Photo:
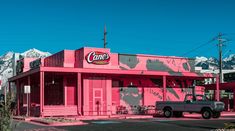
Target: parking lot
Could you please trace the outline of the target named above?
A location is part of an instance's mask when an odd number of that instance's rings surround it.
[[[200,117],[196,117],[174,118],[169,118],[171,119],[163,118],[139,119],[125,119],[119,120],[115,119],[103,120],[96,120],[84,121],[88,123],[88,125],[78,126],[62,126],[54,127],[44,126],[32,123],[16,121],[13,122],[14,131],[79,131],[112,131],[144,131],[148,131],[152,130],[157,131],[163,131],[161,130],[168,131],[176,130],[183,131],[206,131],[211,130],[222,129],[225,127],[224,123],[235,123],[235,119],[234,115],[233,117],[225,116],[227,117],[222,117],[218,119],[213,119],[207,120],[203,119]]]

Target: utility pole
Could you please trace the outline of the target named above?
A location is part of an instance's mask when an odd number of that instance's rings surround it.
[[[222,50],[223,46],[226,46],[226,42],[232,41],[230,39],[224,38],[223,39],[224,34],[220,33],[219,34],[216,38],[218,40],[218,44],[219,58],[219,80],[220,78],[219,82],[222,83],[223,81],[223,72],[222,67],[223,69],[223,62],[222,64],[223,60],[223,48]],[[225,54],[231,51],[230,49],[229,51],[225,52]]]
[[[106,24],[104,27],[104,38],[103,39],[104,43],[104,47],[105,49],[107,44],[106,39],[106,34],[107,36],[106,28]]]
[[[222,83],[223,82],[222,78],[223,80],[222,68],[223,66],[222,61],[223,63],[222,56],[222,47],[225,45],[223,44],[224,40],[222,38],[222,33],[219,33],[218,37],[218,41],[219,55],[219,82]]]

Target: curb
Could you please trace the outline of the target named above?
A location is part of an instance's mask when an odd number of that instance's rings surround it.
[[[80,125],[86,125],[89,123],[80,122],[82,121],[76,122],[68,122],[64,123],[58,122],[51,122],[51,123],[39,120],[32,119],[31,121],[34,122],[46,125],[51,126],[65,126]]]
[[[27,121],[31,121],[32,119],[33,118],[29,118],[17,117],[13,117],[14,121],[15,120]]]

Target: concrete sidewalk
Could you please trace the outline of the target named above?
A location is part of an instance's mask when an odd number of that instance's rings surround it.
[[[112,115],[110,116],[83,116],[75,117],[71,117],[71,119],[82,120],[103,120],[107,119],[105,120],[110,119],[144,119],[159,118],[163,118],[163,115],[159,115],[155,116],[151,115]],[[192,114],[188,113],[184,113],[184,117],[201,117],[201,114],[195,113]],[[221,115],[222,117],[227,116],[235,116],[235,112],[222,112]]]
[[[98,120],[113,119],[146,119],[153,118],[153,116],[151,115],[113,115],[109,116],[84,116],[74,117],[70,117],[71,119],[82,120]]]

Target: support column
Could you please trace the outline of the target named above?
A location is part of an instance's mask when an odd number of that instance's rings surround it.
[[[63,83],[64,97],[64,105],[67,106],[67,83],[66,76],[63,76]]]
[[[83,91],[82,89],[83,97],[83,106],[82,104],[83,108],[82,106],[83,114],[84,115],[89,115],[89,110],[90,110],[89,106],[90,106],[89,100],[89,96],[93,94],[89,94],[90,84],[89,86],[90,79],[89,78],[85,78],[83,77],[82,81],[83,79],[83,89],[82,87]]]
[[[21,92],[20,91],[19,80],[16,80],[16,93],[17,97],[16,95],[17,101],[17,115],[20,115],[20,94]]]
[[[107,115],[111,115],[112,113],[111,114],[112,106],[112,79],[108,77],[107,79],[106,77],[106,101],[107,105],[106,103],[107,107]]]
[[[27,104],[28,112],[28,116],[32,116],[30,114],[31,107],[31,103],[30,105],[31,102],[30,97],[31,99],[30,95],[31,97],[31,93],[27,93],[26,95],[28,95],[28,106]],[[32,88],[31,85],[30,76],[27,77],[27,82],[30,87],[30,88]],[[30,91],[31,90],[33,89],[30,89]]]
[[[219,101],[220,99],[220,88],[219,90],[220,82],[219,78],[220,80],[219,75],[217,75],[216,78],[216,89],[215,93],[216,93],[215,97],[216,101]]]
[[[163,101],[166,101],[166,76],[163,76]]]
[[[235,96],[235,89],[233,89],[233,103],[235,103],[235,98],[234,100]],[[235,112],[235,104],[233,104],[233,112]]]
[[[44,116],[43,112],[44,106],[44,75],[45,73],[44,72],[40,72],[40,116],[43,117]]]
[[[77,111],[78,115],[83,115],[82,110],[82,78],[81,73],[77,73]]]

